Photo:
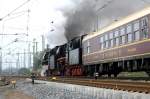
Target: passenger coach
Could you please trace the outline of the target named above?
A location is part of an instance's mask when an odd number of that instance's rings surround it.
[[[88,75],[93,75],[94,72],[98,72],[102,75],[103,74],[108,74],[110,77],[112,73],[115,77],[122,71],[146,71],[149,75],[150,67],[150,7],[145,9],[127,17],[118,21],[117,21],[95,33],[87,35],[82,41],[83,45],[83,57],[82,55],[83,60],[83,64],[85,67],[87,71]]]

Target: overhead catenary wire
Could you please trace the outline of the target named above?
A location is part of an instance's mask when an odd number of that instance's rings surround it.
[[[4,33],[4,22],[10,20],[14,19],[23,15],[25,14],[23,13],[20,14],[19,12],[20,15],[15,16],[11,17],[8,19],[6,19],[3,21],[2,32],[0,35],[2,35],[2,44],[3,42],[3,37],[4,35],[6,36],[7,34],[6,35]],[[15,34],[13,35],[20,35],[17,33]],[[10,35],[11,35],[11,34],[10,33]]]
[[[0,17],[0,21],[4,22],[5,21],[9,20],[14,19],[23,15],[27,12],[27,19],[26,24],[27,22],[26,27],[26,33],[10,33],[12,34],[6,33],[4,35],[4,28],[3,30],[4,24],[3,25],[2,30],[2,34],[1,33],[0,35],[2,35],[2,40],[3,42],[3,35],[7,36],[11,35],[9,36],[14,35],[14,36],[19,35],[24,35],[28,36],[28,35],[29,33],[29,22],[30,14],[29,16],[30,11],[29,7],[27,10],[20,11],[19,9],[26,5],[28,3],[30,3],[28,2],[32,0],[26,0],[26,1],[22,3],[22,4],[18,6],[7,14],[2,17]],[[15,42],[16,42],[18,41],[14,41],[10,43],[3,46],[2,49],[4,46],[4,48],[9,46],[10,45]],[[30,42],[29,40],[28,42],[28,37],[27,38],[26,43]],[[27,53],[31,54],[33,53],[29,52]],[[24,54],[27,54],[25,51]]]
[[[17,42],[17,37],[16,39],[7,44],[0,48],[1,49],[3,49],[8,46],[14,43],[15,42]]]
[[[100,12],[101,11],[114,2],[116,0],[110,0],[106,2],[106,3],[96,10],[96,16],[97,14],[96,23],[96,28],[95,28],[98,32],[99,27],[99,23],[98,20],[99,22],[99,17],[98,16]]]
[[[106,3],[96,10],[97,16],[97,17],[96,21],[99,21],[98,18],[98,14],[101,13],[99,12],[103,10],[115,1],[116,0],[110,0],[106,2]],[[140,0],[140,1],[145,3],[146,4],[150,4],[150,1],[146,0]],[[97,32],[99,27],[99,26],[98,22],[96,22],[97,27]]]
[[[110,0],[108,1],[103,5],[99,8],[98,8],[96,12],[98,13],[100,11],[105,8],[110,4],[116,0]]]
[[[30,0],[28,0],[26,1],[17,7],[7,14],[1,18],[0,17],[0,21],[6,18],[11,15],[11,14],[19,9],[28,3]]]
[[[24,33],[15,33],[13,34],[0,34],[1,35],[9,35],[7,36],[12,35],[16,35],[14,36],[19,35],[28,35]]]
[[[142,1],[147,4],[147,3],[150,4],[150,2],[145,0],[140,0]]]

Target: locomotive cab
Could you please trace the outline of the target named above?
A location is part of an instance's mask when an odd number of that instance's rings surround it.
[[[78,36],[80,37],[77,37],[71,40],[68,44],[68,66],[66,67],[67,73],[66,71],[67,75],[74,76],[82,76],[84,71],[84,69],[82,63],[82,42],[83,36]]]

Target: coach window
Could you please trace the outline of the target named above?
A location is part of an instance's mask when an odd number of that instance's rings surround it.
[[[120,30],[120,44],[125,44],[125,27],[122,27]]]
[[[108,48],[109,46],[108,45],[109,43],[108,34],[105,34],[104,37],[105,38],[104,41],[105,39],[104,44],[104,48]]]
[[[145,17],[141,19],[141,27],[142,37],[145,38],[143,39],[148,38],[148,19],[149,18]]]
[[[109,35],[109,46],[112,47],[113,47],[113,32],[110,32]]]
[[[106,48],[106,41],[104,41],[103,44],[103,49]]]
[[[127,26],[127,41],[128,43],[132,42],[132,25],[130,24],[128,25]]]
[[[109,46],[109,41],[107,39],[106,44],[106,48],[110,47]]]
[[[88,40],[87,45],[87,53],[90,53],[90,42]]]
[[[133,23],[133,28],[134,36],[134,40],[136,40],[136,41],[140,39],[140,33],[139,29],[140,31],[140,26],[139,21],[137,21]]]
[[[108,34],[105,34],[105,41],[109,40],[108,39]]]
[[[119,45],[119,31],[117,29],[114,33],[114,45],[117,46]]]
[[[102,35],[100,38],[100,49],[103,49],[104,45],[103,43],[104,41],[104,37]]]

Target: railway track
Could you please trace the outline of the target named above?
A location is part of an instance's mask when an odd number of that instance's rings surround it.
[[[146,93],[149,94],[150,92],[150,82],[144,81],[125,80],[107,79],[100,79],[96,80],[92,79],[87,79],[81,78],[83,79],[79,78],[80,79],[76,78],[59,78],[54,81],[59,82],[73,84],[88,86],[96,87],[101,88],[112,89],[116,90],[120,90],[132,92]]]
[[[103,88],[109,89],[120,90],[126,91],[137,92],[141,92],[139,93],[143,92],[146,93],[150,93],[150,83],[139,82],[125,81],[118,81],[102,80],[97,80],[99,81],[91,80],[77,80],[79,79],[74,80],[70,80],[66,79],[68,80],[56,80],[59,82],[74,84],[89,86]]]
[[[100,79],[96,80],[88,78],[65,78],[57,77],[57,79],[53,80],[50,78],[52,77],[36,77],[37,81],[38,80],[53,81],[58,82],[73,84],[88,86],[96,87],[101,88],[112,89],[116,90],[120,90],[132,92],[137,92],[144,93],[142,92],[149,94],[150,92],[150,82],[144,81],[126,80],[110,79]],[[20,79],[31,78],[28,76],[8,76],[6,77],[5,75],[6,78],[10,80],[13,79]]]
[[[122,77],[122,80],[118,79],[111,79],[113,78],[109,79],[108,78],[106,79],[100,79],[96,80],[88,78],[61,78],[57,77],[59,78],[53,81],[58,82],[73,84],[88,86],[96,87],[101,88],[112,89],[116,90],[120,90],[132,92],[146,93],[149,94],[150,92],[150,81],[144,80],[139,79],[141,80],[136,79],[138,78],[131,80],[133,79],[128,80],[130,79],[123,79]],[[50,81],[52,80],[49,78],[40,78],[40,80],[49,80],[47,81],[51,80]],[[147,77],[146,79],[148,79]]]

